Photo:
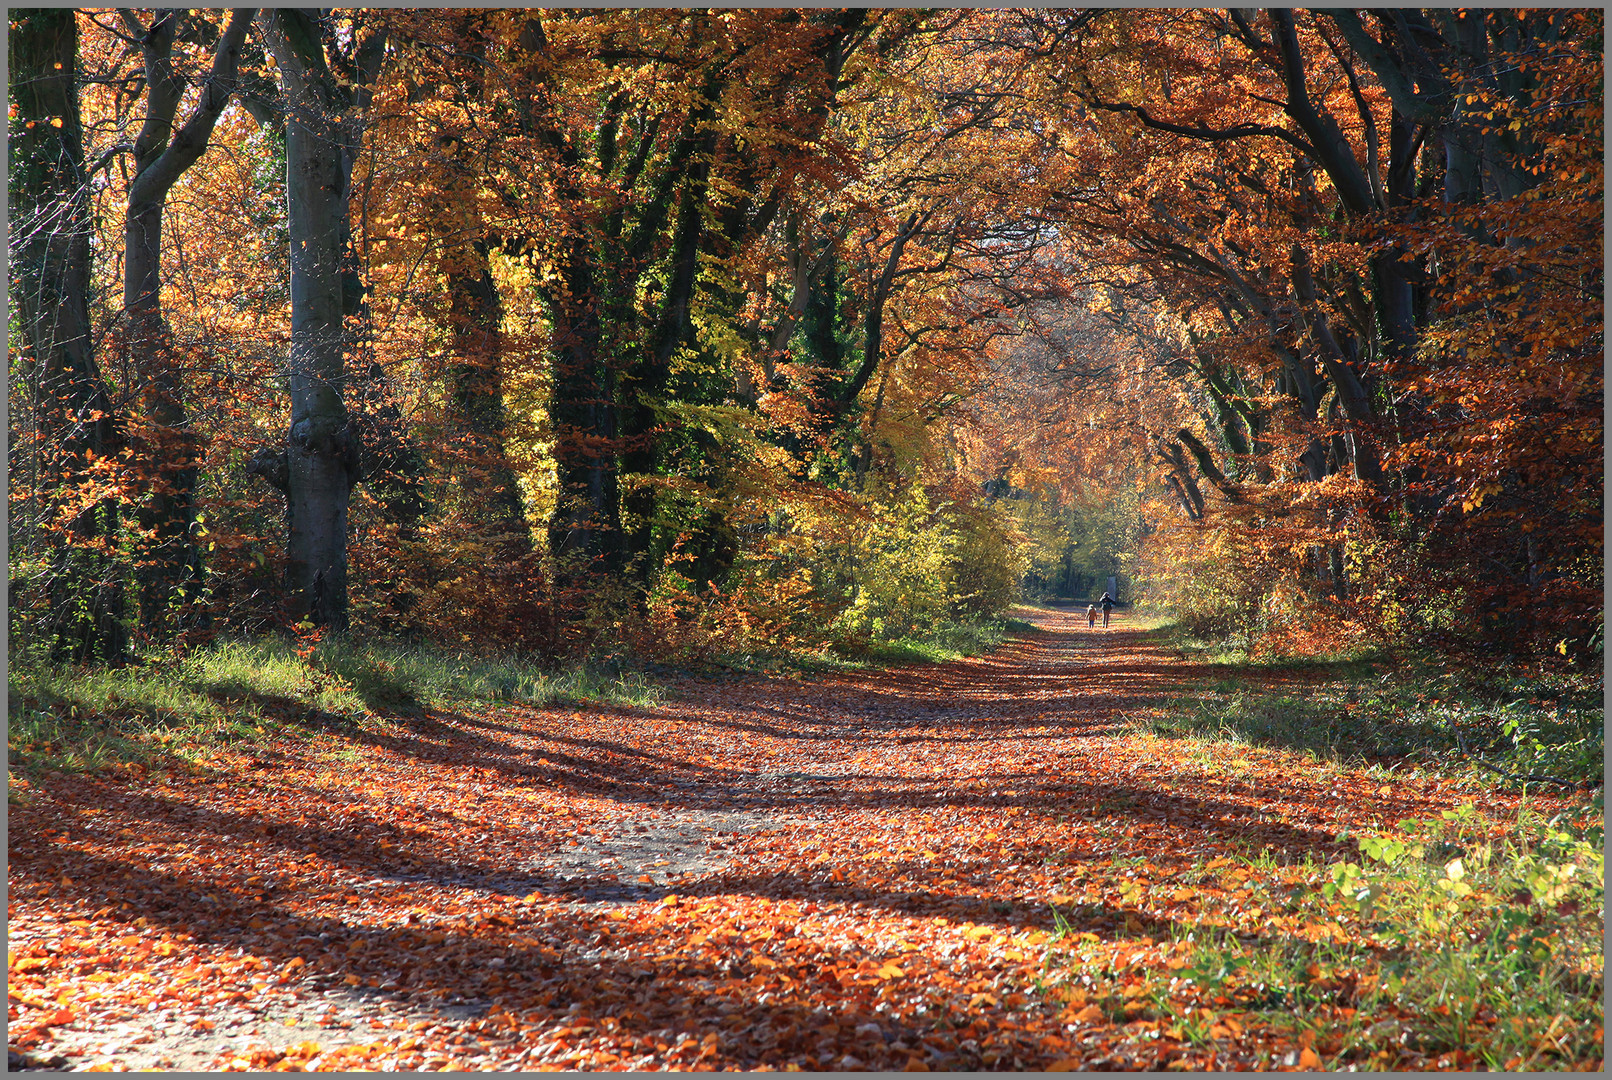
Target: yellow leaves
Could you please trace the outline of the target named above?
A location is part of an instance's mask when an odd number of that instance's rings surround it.
[[[1492,482],[1476,485],[1462,501],[1461,506],[1463,513],[1469,513],[1481,507],[1485,500],[1492,495],[1500,494],[1504,489],[1502,484]]]
[[[55,1004],[52,1000],[38,993],[8,987],[8,996],[10,1000],[35,1008],[44,1009],[49,1008]]]

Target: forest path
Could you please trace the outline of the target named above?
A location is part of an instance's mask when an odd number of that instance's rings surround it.
[[[1191,888],[1144,904],[1130,891],[1137,874],[1190,886],[1222,851],[1270,851],[1279,862],[1327,851],[1340,826],[1449,807],[1450,798],[1409,785],[1355,812],[1337,769],[1294,770],[1294,755],[1243,747],[1217,755],[1126,730],[1125,720],[1215,680],[1216,671],[1179,660],[1117,611],[1111,629],[1087,630],[1083,612],[1040,612],[1039,629],[980,659],[821,676],[678,680],[663,706],[429,710],[361,726],[335,723],[325,739],[280,739],[205,776],[49,780],[10,819],[12,1045],[39,1061],[181,1068],[808,1068],[1038,1068],[1065,1058],[1114,1067],[1271,1061],[1283,1048],[1256,1033],[1206,1053],[1034,989],[1055,930],[1054,904],[1085,939],[1086,963],[1139,969],[1168,963],[1174,929],[1197,919]]]

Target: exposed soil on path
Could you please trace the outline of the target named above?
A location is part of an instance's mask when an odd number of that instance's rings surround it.
[[[1094,1067],[1224,1066],[1273,1060],[1255,1031],[1199,1056],[1037,991],[1059,904],[1073,931],[1126,965],[1165,963],[1172,928],[1195,918],[1187,890],[1176,907],[1128,903],[1121,868],[1140,860],[1165,879],[1226,850],[1269,851],[1278,861],[1328,853],[1339,829],[1449,808],[1453,794],[1408,782],[1361,809],[1339,796],[1337,770],[1298,768],[1295,755],[1242,748],[1237,762],[1211,761],[1126,729],[1126,719],[1213,681],[1216,674],[1175,658],[1118,612],[1112,629],[1087,630],[1083,613],[1038,613],[1041,629],[976,660],[813,678],[682,679],[656,709],[501,707],[400,717],[312,742],[279,740],[208,775],[47,780],[10,816],[10,1044],[38,1064],[156,1068],[1038,1068],[1063,1059]]]

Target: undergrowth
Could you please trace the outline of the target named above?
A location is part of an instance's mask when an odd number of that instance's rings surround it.
[[[1010,636],[1038,631],[1033,624],[1021,619],[1008,617],[970,621],[942,621],[928,633],[911,635],[888,641],[870,641],[812,650],[782,650],[763,654],[723,655],[716,658],[718,665],[735,671],[798,674],[861,670],[902,663],[944,663],[989,653]]]
[[[1347,675],[1364,676],[1389,664],[1389,654],[1382,646],[1369,643],[1357,643],[1341,649],[1300,655],[1259,651],[1256,639],[1245,633],[1234,633],[1221,637],[1199,635],[1168,616],[1159,615],[1154,625],[1160,632],[1160,642],[1193,661],[1230,669],[1246,670],[1251,673],[1266,673],[1276,671],[1327,671]]]
[[[1336,764],[1418,769],[1449,774],[1468,773],[1492,783],[1538,786],[1540,790],[1562,790],[1569,785],[1590,786],[1604,782],[1604,707],[1599,672],[1553,672],[1443,671],[1428,663],[1402,663],[1391,668],[1370,652],[1298,661],[1252,661],[1235,648],[1216,652],[1206,645],[1200,654],[1225,674],[1199,692],[1132,721],[1132,728],[1164,737],[1208,738],[1305,752]],[[1267,680],[1279,670],[1316,676],[1294,687],[1273,689]],[[1548,777],[1568,782],[1558,785],[1528,777]]]
[[[1225,884],[1232,918],[1215,915],[1217,899],[1200,900],[1204,913],[1189,924],[1174,924],[1170,973],[1138,984],[1123,973],[1075,965],[1098,988],[1093,998],[1117,1019],[1156,1018],[1174,1036],[1207,1047],[1255,1022],[1284,1030],[1324,1067],[1357,1069],[1466,1068],[1521,1070],[1586,1067],[1601,1059],[1604,934],[1603,832],[1604,712],[1599,672],[1441,670],[1436,664],[1401,661],[1390,667],[1375,653],[1260,662],[1235,647],[1175,637],[1169,643],[1217,669],[1201,692],[1129,719],[1131,732],[1187,741],[1204,751],[1254,745],[1292,751],[1337,768],[1366,766],[1375,775],[1442,775],[1470,786],[1574,797],[1577,805],[1548,819],[1526,807],[1513,822],[1489,821],[1471,804],[1427,820],[1408,819],[1381,835],[1355,837],[1356,855],[1323,866],[1309,860],[1278,868],[1268,857],[1236,860],[1221,875],[1202,873],[1198,886]],[[1236,908],[1261,914],[1252,931],[1235,917]]]
[[[876,643],[869,647],[865,658],[874,664],[923,662],[942,663],[991,652],[1010,634],[1034,631],[1035,627],[1027,621],[1011,619],[967,622],[944,621],[926,634],[908,636],[889,642]]]
[[[1427,820],[1407,819],[1385,834],[1354,838],[1359,855],[1321,867],[1310,858],[1282,866],[1269,856],[1198,863],[1186,876],[1149,890],[1134,886],[1124,896],[1125,914],[1154,925],[1168,918],[1147,908],[1166,903],[1184,880],[1193,883],[1200,914],[1189,924],[1172,923],[1168,963],[1146,972],[1086,950],[1078,922],[1059,912],[1044,985],[1057,997],[1095,1006],[1112,1023],[1154,1019],[1166,1035],[1205,1048],[1254,1026],[1269,1027],[1316,1053],[1320,1067],[1343,1069],[1468,1068],[1520,1070],[1587,1067],[1602,1058],[1604,925],[1603,805],[1600,795],[1548,819],[1526,806],[1512,822],[1489,821],[1470,804]]]
[[[483,658],[415,645],[335,639],[301,646],[276,638],[216,643],[172,661],[111,669],[53,664],[15,657],[8,675],[8,771],[26,774],[48,771],[90,772],[130,765],[148,766],[161,759],[198,762],[231,742],[248,741],[290,725],[328,726],[332,720],[360,724],[365,718],[466,701],[506,702],[536,705],[591,701],[640,706],[657,703],[662,691],[638,673],[613,674],[587,667],[555,672],[518,657]]]

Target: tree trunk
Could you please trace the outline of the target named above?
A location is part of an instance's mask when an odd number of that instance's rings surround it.
[[[265,38],[280,71],[287,114],[287,186],[292,316],[288,371],[291,413],[284,460],[288,510],[288,585],[300,594],[299,606],[313,624],[343,631],[347,626],[347,523],[351,489],[359,474],[359,444],[343,401],[346,378],[341,238],[347,214],[351,157],[357,145],[357,117],[342,117],[343,105],[353,108],[326,64],[322,30],[306,12],[275,8],[264,17]]]
[[[350,492],[358,473],[359,445],[348,421],[344,400],[343,309],[340,282],[340,220],[346,215],[345,184],[337,150],[319,128],[294,114],[288,121],[287,176],[291,277],[292,323],[289,375],[292,410],[287,442],[289,517],[289,574],[293,587],[303,592],[312,622],[342,630],[346,627],[347,571],[346,538]]]
[[[13,310],[34,389],[35,451],[44,467],[43,484],[75,485],[88,480],[87,465],[118,450],[119,437],[105,385],[93,353],[90,313],[92,212],[77,88],[77,28],[73,9],[12,10],[9,62],[13,114],[9,144],[10,263]],[[118,504],[106,498],[70,518],[67,544],[57,543],[47,582],[52,655],[60,661],[122,660],[127,652],[122,574],[106,552],[117,539]],[[55,500],[41,498],[41,513],[51,514]]]
[[[674,354],[694,334],[690,318],[696,285],[710,157],[715,139],[709,135],[694,149],[693,162],[681,193],[670,253],[670,273],[658,318],[645,343],[644,357],[622,380],[622,434],[625,442],[620,465],[624,474],[652,475],[663,458],[658,446],[663,437],[658,406],[666,390]],[[641,483],[627,494],[625,508],[633,526],[626,538],[626,559],[639,582],[647,582],[656,569],[650,565],[657,500],[654,488]],[[695,116],[709,113],[708,107]]]
[[[588,241],[581,236],[572,238],[568,260],[562,271],[566,291],[550,298],[554,321],[554,339],[550,419],[555,438],[554,453],[559,491],[549,526],[549,541],[560,578],[572,580],[592,570],[615,578],[622,571],[624,547],[621,531],[618,452],[618,424],[614,376],[601,355],[601,332],[597,287],[588,256]]]
[[[484,485],[485,497],[469,504],[489,530],[509,536],[516,555],[530,551],[532,538],[526,520],[519,484],[505,451],[505,410],[502,385],[502,308],[488,262],[487,244],[479,240],[469,245],[469,267],[455,265],[447,274],[455,360],[449,370],[448,433],[451,440],[468,442],[470,464],[457,467],[453,473],[454,486],[465,492]]]
[[[189,424],[183,396],[183,373],[174,354],[161,303],[160,262],[165,201],[174,184],[204,152],[213,127],[232,95],[242,46],[255,10],[236,10],[216,47],[211,73],[194,113],[176,134],[172,126],[186,88],[170,57],[179,23],[179,12],[160,12],[150,29],[142,28],[133,12],[123,12],[124,25],[141,40],[147,89],[147,115],[133,149],[136,173],[129,190],[125,221],[124,304],[131,364],[139,383],[145,422],[143,464],[151,470],[149,499],[140,512],[140,523],[155,537],[140,571],[140,626],[147,637],[165,637],[173,606],[193,597],[201,575],[200,553],[191,536],[200,444]]]

